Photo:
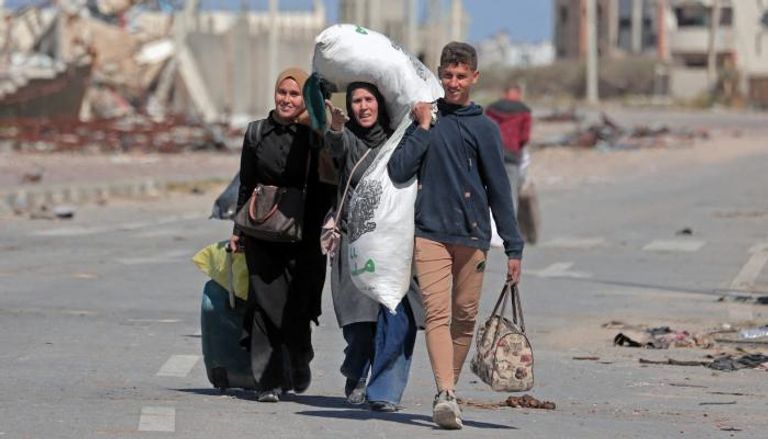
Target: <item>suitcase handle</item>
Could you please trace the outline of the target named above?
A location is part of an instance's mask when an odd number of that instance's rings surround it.
[[[236,298],[234,292],[235,291],[234,284],[233,261],[233,252],[228,242],[225,248],[226,254],[226,258],[225,263],[227,270],[227,283],[228,301],[230,308],[234,312],[236,304]]]

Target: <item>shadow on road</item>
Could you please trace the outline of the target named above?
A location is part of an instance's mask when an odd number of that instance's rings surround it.
[[[362,421],[373,420],[381,420],[422,427],[429,427],[437,430],[430,416],[405,412],[387,413],[375,412],[368,410],[366,405],[362,405],[357,408],[353,408],[346,402],[346,398],[337,396],[303,395],[289,393],[281,396],[281,401],[325,409],[321,410],[299,411],[295,414],[315,417],[358,420]],[[200,395],[214,396],[227,395],[238,399],[255,401],[255,392],[239,389],[228,389],[224,391],[213,388],[187,388],[185,389],[170,389],[175,391]],[[467,427],[483,429],[515,430],[519,428],[511,426],[464,419],[463,424]]]
[[[304,394],[300,395],[296,394],[287,394],[282,397],[283,400],[296,403],[298,404],[321,408],[344,409],[351,409],[355,408],[346,402],[346,398],[337,396],[308,395]],[[361,408],[366,406],[358,406]]]
[[[430,416],[424,415],[401,412],[393,413],[382,413],[365,410],[347,409],[349,410],[327,410],[305,411],[297,412],[296,414],[308,416],[334,419],[360,420],[358,421],[378,420],[394,422],[409,425],[423,427],[428,427],[437,430]],[[465,427],[485,429],[497,429],[516,430],[517,428],[512,426],[497,424],[468,420],[464,419],[463,423]]]
[[[255,400],[256,398],[253,391],[244,390],[242,389],[232,389],[220,390],[216,388],[188,388],[180,389],[169,389],[174,391],[195,394],[199,395],[216,396],[227,395],[238,399],[249,400]]]

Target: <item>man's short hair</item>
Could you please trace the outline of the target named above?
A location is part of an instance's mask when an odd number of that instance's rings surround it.
[[[442,67],[452,65],[465,64],[472,70],[477,70],[478,64],[478,60],[477,53],[474,47],[467,43],[454,41],[447,44],[442,50],[440,61],[440,66]]]

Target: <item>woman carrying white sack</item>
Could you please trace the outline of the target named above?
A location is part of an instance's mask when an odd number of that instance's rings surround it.
[[[359,405],[368,402],[371,411],[396,412],[407,384],[417,327],[423,327],[423,307],[417,285],[412,280],[409,292],[392,313],[379,303],[360,292],[351,279],[348,255],[349,248],[348,205],[353,191],[383,145],[392,133],[384,99],[378,89],[372,83],[354,82],[347,87],[346,106],[351,119],[340,109],[325,101],[331,113],[330,129],[325,133],[325,143],[340,166],[339,197],[344,197],[345,187],[349,184],[345,199],[340,201],[341,209],[339,224],[341,239],[338,252],[331,262],[331,281],[334,310],[346,341],[345,358],[340,370],[346,378],[345,394],[349,403]]]

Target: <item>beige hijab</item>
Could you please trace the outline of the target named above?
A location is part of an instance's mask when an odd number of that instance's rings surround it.
[[[307,81],[309,74],[302,69],[297,67],[291,67],[284,70],[279,74],[275,84],[275,93],[277,93],[279,86],[284,80],[289,78],[295,80],[302,91],[305,83]],[[293,122],[308,125],[309,123],[309,116],[306,110],[303,110]]]
[[[277,91],[278,87],[284,80],[289,78],[293,79],[297,82],[300,89],[303,90],[304,85],[309,76],[307,72],[300,68],[296,67],[291,67],[282,71],[278,76],[277,80],[275,84],[275,91]]]

